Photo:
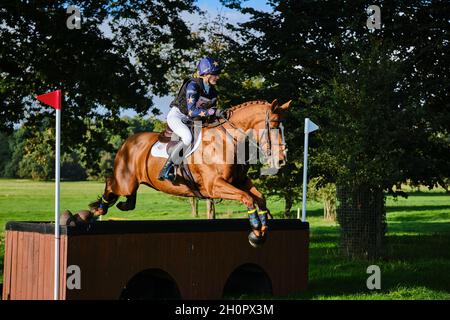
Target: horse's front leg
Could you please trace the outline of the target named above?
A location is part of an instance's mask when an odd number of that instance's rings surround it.
[[[257,204],[259,210],[258,213],[259,220],[261,221],[261,230],[263,237],[268,230],[268,221],[267,223],[268,218],[273,219],[273,217],[268,209],[266,204],[266,200],[264,196],[254,185],[250,178],[247,177],[243,185],[243,190],[249,193]]]
[[[261,232],[261,222],[258,215],[257,209],[256,209],[253,197],[247,192],[243,190],[239,189],[232,185],[222,178],[217,178],[214,182],[214,186],[212,192],[213,198],[218,198],[230,200],[236,200],[241,202],[247,207],[250,224],[253,230],[249,235],[249,241],[251,245],[256,247],[261,245],[265,240],[265,238]]]

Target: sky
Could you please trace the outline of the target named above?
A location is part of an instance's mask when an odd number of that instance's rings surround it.
[[[249,19],[249,17],[241,14],[238,11],[227,8],[222,5],[219,0],[197,0],[196,5],[206,12],[212,19],[220,13],[227,18],[229,23],[235,23],[244,21]],[[164,120],[166,117],[169,110],[169,105],[173,98],[173,96],[155,97],[153,98],[154,106],[160,110],[162,114],[157,118]],[[252,7],[259,10],[270,11],[270,7],[265,0],[248,0],[243,3],[243,7]],[[200,19],[198,15],[186,14],[182,17],[191,24],[194,30]],[[128,116],[133,117],[136,113],[130,110],[124,110],[122,113],[123,116]]]

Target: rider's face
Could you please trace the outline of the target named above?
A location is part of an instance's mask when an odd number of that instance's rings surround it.
[[[219,75],[215,75],[209,74],[208,76],[207,74],[207,79],[208,83],[212,85],[216,85],[218,80],[219,80]]]

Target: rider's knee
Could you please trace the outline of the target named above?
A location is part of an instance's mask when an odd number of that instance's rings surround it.
[[[184,135],[186,136],[181,137],[182,141],[185,146],[189,146],[191,144],[192,140],[192,136]]]

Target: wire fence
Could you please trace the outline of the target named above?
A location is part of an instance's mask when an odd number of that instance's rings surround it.
[[[340,226],[340,250],[345,256],[372,259],[379,257],[383,254],[384,246],[384,238],[387,227],[386,218],[385,199],[384,194],[382,189],[375,189],[367,187],[361,187],[357,188],[349,186],[337,186],[337,219]]]

